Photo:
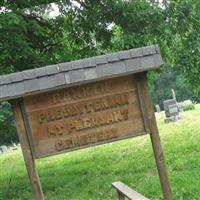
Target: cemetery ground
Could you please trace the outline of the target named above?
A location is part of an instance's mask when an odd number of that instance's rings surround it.
[[[159,200],[163,199],[153,154],[149,135],[146,135],[113,143],[90,148],[37,160],[37,165],[46,200],[112,200],[116,199],[116,191],[111,187],[111,183],[115,181],[121,181],[152,200]],[[194,110],[181,113],[182,118],[179,122],[164,124],[164,112],[157,114],[157,118],[162,144],[164,151],[174,198],[176,200],[200,200],[200,147],[199,143],[200,139],[200,105],[196,105],[196,109]],[[33,199],[29,182],[21,151],[20,150],[0,155],[0,200],[29,200]]]

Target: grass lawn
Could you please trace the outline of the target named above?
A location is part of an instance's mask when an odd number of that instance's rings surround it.
[[[37,165],[44,193],[47,200],[112,200],[116,199],[116,191],[111,187],[111,183],[115,181],[122,181],[134,189],[140,192],[147,197],[153,200],[163,199],[150,141],[149,135],[147,135],[86,149],[38,160]],[[175,200],[200,200],[200,105],[197,105],[195,110],[182,113],[182,120],[175,123],[164,124],[164,113],[160,113],[157,117],[161,138],[167,164],[173,195]],[[29,182],[21,151],[11,152],[5,155],[0,155],[0,200],[29,200],[33,199]]]

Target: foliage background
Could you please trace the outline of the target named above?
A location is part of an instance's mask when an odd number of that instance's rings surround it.
[[[142,0],[138,1],[128,0],[101,0],[97,1],[89,0],[66,0],[54,1],[54,5],[58,6],[60,12],[58,16],[52,17],[49,14],[52,9],[51,1],[46,0],[30,1],[24,0],[16,1],[9,0],[0,2],[1,11],[0,16],[0,74],[5,74],[18,71],[35,68],[55,63],[68,61],[83,58],[115,51],[139,47],[153,44],[157,44],[161,47],[161,52],[166,63],[161,72],[149,74],[149,83],[154,104],[160,104],[161,106],[164,99],[171,98],[171,89],[175,89],[179,102],[189,98],[199,102],[200,84],[200,0],[165,0],[161,1],[153,0]],[[11,110],[8,103],[3,103],[0,107],[0,143],[8,143],[17,139],[13,125]]]

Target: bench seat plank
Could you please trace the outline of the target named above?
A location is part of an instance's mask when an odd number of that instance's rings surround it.
[[[132,189],[127,186],[121,182],[115,182],[113,183],[112,184],[112,185],[116,190],[127,198],[131,200],[150,200],[148,199]]]

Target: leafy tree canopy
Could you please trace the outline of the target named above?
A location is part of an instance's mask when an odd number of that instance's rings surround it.
[[[154,0],[143,0],[139,1],[123,0],[101,0],[97,1],[89,0],[54,0],[39,0],[37,1],[23,0],[14,1],[8,0],[0,3],[4,11],[0,16],[0,73],[5,73],[13,71],[36,67],[52,63],[66,61],[83,57],[91,56],[109,51],[121,50],[155,43],[159,44],[166,62],[185,76],[187,81],[191,83],[196,92],[200,92],[200,78],[199,74],[200,70],[199,64],[200,50],[200,4],[199,0],[163,0],[163,2]],[[48,11],[50,11],[52,2],[56,3],[60,10],[60,16],[53,18],[48,18]]]

